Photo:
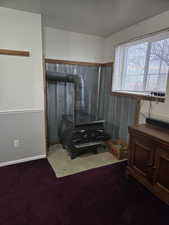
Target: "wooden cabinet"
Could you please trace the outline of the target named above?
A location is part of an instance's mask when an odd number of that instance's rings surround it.
[[[154,177],[153,181],[154,191],[162,197],[160,198],[165,198],[169,205],[169,148],[168,150],[164,147],[166,146],[161,146],[161,148],[158,148],[156,154],[155,162],[154,167]]]
[[[169,205],[169,131],[162,129],[149,125],[139,125],[134,127],[129,127],[130,138],[128,152],[129,150],[128,169],[128,174],[132,176],[138,180],[138,181],[144,185],[153,193]]]

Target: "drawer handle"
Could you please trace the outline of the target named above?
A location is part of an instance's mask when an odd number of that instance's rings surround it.
[[[149,167],[153,167],[153,163],[147,163],[148,168]]]

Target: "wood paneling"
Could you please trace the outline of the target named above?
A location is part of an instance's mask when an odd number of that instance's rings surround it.
[[[98,66],[101,64],[97,63],[88,62],[74,61],[61,60],[55,59],[47,59],[49,58],[45,59],[46,64],[47,63],[54,64],[65,64],[74,65],[78,65],[93,66]]]
[[[103,63],[88,62],[76,61],[62,60],[56,59],[52,59],[46,58],[45,61],[45,63],[54,64],[62,64],[75,65],[90,66],[99,66],[104,65],[102,66],[106,65],[104,66],[109,65],[113,65],[113,62]]]
[[[101,63],[102,66],[113,66],[113,62],[107,62],[105,63]]]
[[[22,51],[14,50],[4,49],[0,49],[0,55],[5,55],[20,56],[29,57],[30,56],[30,52],[28,51]]]

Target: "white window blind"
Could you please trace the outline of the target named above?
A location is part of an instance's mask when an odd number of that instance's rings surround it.
[[[161,34],[156,35],[136,41],[121,45],[116,48],[114,70],[112,90],[115,91],[124,91],[128,92],[132,91],[137,92],[166,92],[166,87],[168,75],[169,63],[169,31]]]

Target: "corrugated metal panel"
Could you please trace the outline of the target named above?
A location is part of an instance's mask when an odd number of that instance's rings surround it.
[[[53,82],[48,81],[47,86],[47,92],[48,114],[48,138],[49,143],[55,143],[59,141],[58,132],[60,125],[61,119],[63,114],[72,114],[73,116],[74,110],[74,84],[68,83],[57,82]],[[77,74],[81,76],[84,81],[84,96],[85,110],[88,114],[96,116],[97,107],[97,103],[98,99],[96,94],[98,86],[98,66],[82,66],[76,65],[54,64],[46,64],[46,68],[48,71],[55,72],[65,73],[72,74]]]
[[[111,135],[112,140],[116,140],[116,139],[120,138],[125,141],[128,141],[128,126],[134,124],[135,118],[136,108],[137,104],[137,100],[133,98],[129,97],[116,96],[111,94],[112,72],[112,66],[108,65],[110,66],[103,66],[101,69],[101,82],[100,99],[99,116],[104,118],[106,122],[106,128],[107,132]]]

